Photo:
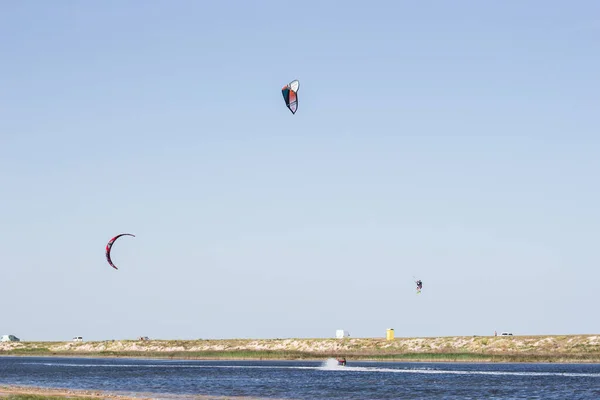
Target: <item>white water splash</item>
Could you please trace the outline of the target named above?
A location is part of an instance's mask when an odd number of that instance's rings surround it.
[[[334,358],[330,358],[323,362],[321,369],[330,370],[335,370],[344,369],[345,367],[339,365],[338,361]]]

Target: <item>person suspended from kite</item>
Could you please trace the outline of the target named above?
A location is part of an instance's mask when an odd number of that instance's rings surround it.
[[[299,80],[294,80],[282,88],[282,94],[285,101],[286,105],[290,111],[294,114],[296,113],[298,106],[298,99],[297,94],[299,87]]]
[[[106,246],[106,251],[105,255],[108,262],[114,269],[118,269],[114,264],[111,259],[111,251],[113,244],[119,237],[124,236],[130,236],[135,237],[135,235],[127,233],[123,233],[116,236],[109,240],[108,244]]]
[[[417,289],[417,293],[420,293],[422,289],[422,282],[420,279],[416,281]]]

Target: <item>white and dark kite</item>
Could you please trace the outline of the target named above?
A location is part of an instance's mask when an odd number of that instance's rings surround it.
[[[299,87],[299,80],[294,80],[282,88],[282,94],[285,101],[286,105],[290,111],[294,114],[296,113],[298,106],[298,99],[297,94]]]

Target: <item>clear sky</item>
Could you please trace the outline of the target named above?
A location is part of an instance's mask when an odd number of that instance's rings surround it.
[[[0,334],[13,334],[24,340],[129,339],[143,335],[161,339],[333,337],[336,329],[347,329],[353,337],[381,337],[392,327],[398,336],[486,335],[506,330],[518,334],[600,333],[596,309],[600,301],[600,1],[227,1],[6,1],[0,2],[0,292],[2,299]],[[295,78],[300,81],[298,112],[293,116],[285,106],[280,88]],[[116,271],[104,260],[106,241],[122,231],[137,235],[119,239],[112,248]],[[416,296],[413,276],[423,279],[423,293]]]

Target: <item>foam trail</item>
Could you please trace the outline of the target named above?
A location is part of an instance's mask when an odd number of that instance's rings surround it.
[[[129,368],[133,367],[142,368],[196,368],[200,369],[207,368],[242,369],[297,369],[334,371],[367,372],[417,374],[480,375],[511,376],[550,376],[573,377],[583,377],[600,378],[600,373],[570,372],[563,372],[503,371],[460,370],[429,368],[409,368],[405,369],[374,367],[350,366],[339,366],[336,359],[328,359],[319,366],[257,366],[235,365],[195,365],[191,364],[183,365],[161,364],[90,364],[50,363],[22,362],[22,364],[40,365],[58,367],[56,366],[92,368],[90,367],[117,368]]]

